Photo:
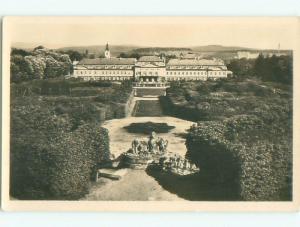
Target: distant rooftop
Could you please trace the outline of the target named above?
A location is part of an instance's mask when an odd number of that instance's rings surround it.
[[[188,53],[184,55],[182,55],[183,60],[184,59],[194,59],[198,57],[199,57],[199,55],[194,53]]]
[[[139,58],[139,61],[147,62],[164,61],[162,59],[157,56],[143,56]]]
[[[200,60],[194,59],[171,59],[167,64],[168,66],[173,65],[198,65],[213,66],[211,65],[217,66],[215,65],[219,66],[224,65],[224,62],[222,60],[218,59],[211,59],[213,60],[207,59],[198,59]]]
[[[100,58],[90,59],[86,58],[84,59],[83,59],[77,64],[82,65],[134,65],[136,60],[135,58]]]

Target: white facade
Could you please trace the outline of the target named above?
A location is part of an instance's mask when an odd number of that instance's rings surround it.
[[[83,59],[75,64],[74,67],[73,77],[77,78],[81,78],[84,80],[102,80],[115,81],[132,80],[144,83],[155,83],[164,81],[185,80],[206,80],[210,78],[214,79],[221,78],[225,78],[233,72],[228,71],[226,66],[222,60],[218,59],[172,59],[166,64],[164,59],[162,59],[156,56],[143,56],[138,61],[134,58],[111,58],[107,44],[105,58],[87,59]]]
[[[123,69],[94,69],[82,67],[77,67],[74,71],[73,76],[76,78],[81,78],[85,80],[130,80],[134,78],[134,73],[132,69],[125,70]]]
[[[232,74],[232,72],[227,70],[227,68],[222,60],[216,59],[211,60],[201,59],[196,59],[192,60],[186,59],[181,60],[177,59],[173,59],[168,62],[166,69],[166,75],[165,77],[167,81],[180,80],[206,80],[210,78],[214,79],[223,78],[227,78],[228,75]]]
[[[156,81],[158,81],[162,78],[164,78],[166,73],[166,69],[164,60],[158,57],[154,56],[145,56],[143,57],[142,57],[136,62],[135,67],[135,79],[138,80],[143,80],[147,82]]]
[[[134,69],[135,59],[131,58],[126,59],[114,58],[99,58],[95,59],[84,59],[74,66],[73,77],[77,78],[81,78],[85,80],[109,80],[113,81],[132,80],[134,77]]]

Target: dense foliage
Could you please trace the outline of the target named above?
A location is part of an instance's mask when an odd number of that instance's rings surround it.
[[[256,76],[260,78],[264,81],[271,81],[283,83],[288,84],[292,84],[293,78],[293,66],[292,57],[290,56],[284,56],[276,57],[274,54],[272,57],[266,58],[262,56],[264,55],[259,55],[255,62],[254,68],[254,72]]]
[[[85,113],[75,119],[70,113],[58,111],[49,101],[41,99],[35,100],[30,97],[25,98],[17,98],[12,101],[11,110],[11,195],[20,199],[77,199],[81,197],[86,193],[98,163],[109,156],[109,142],[107,130],[100,127],[100,125],[90,119],[84,119]],[[90,111],[84,110],[87,114]]]
[[[73,50],[68,50],[64,51],[59,51],[60,53],[69,55],[70,59],[72,62],[75,61],[79,61],[86,57],[89,57],[85,54],[83,54],[77,51]]]
[[[230,118],[223,121],[209,122],[202,122],[190,129],[187,139],[188,156],[206,171],[210,171],[211,176],[218,182],[225,183],[231,182],[233,191],[236,191],[238,199],[250,201],[257,200],[261,201],[280,200],[291,200],[292,186],[292,153],[291,132],[286,132],[287,135],[274,131],[274,127],[277,123],[273,122],[274,125],[267,124],[258,117],[249,115]]]
[[[141,55],[140,54],[136,52],[131,52],[127,53],[121,52],[123,53],[120,53],[119,57],[122,58],[136,58],[137,59],[141,57]]]
[[[36,80],[25,82],[11,84],[11,93],[13,97],[36,97],[41,96],[45,99],[50,100],[55,103],[57,108],[68,109],[69,103],[74,109],[76,104],[76,113],[85,107],[84,103],[88,103],[93,106],[88,114],[97,113],[100,121],[104,121],[105,119],[120,118],[124,117],[126,115],[125,111],[128,99],[132,93],[132,88],[129,81],[125,81],[121,83],[99,82],[101,81],[86,82],[74,79],[64,80],[66,79],[57,78],[59,79]]]
[[[227,65],[228,69],[229,70],[233,72],[234,76],[241,78],[249,78],[254,76],[254,68],[255,60],[253,59],[249,59],[244,58],[240,59],[235,59],[231,60],[229,64]]]
[[[115,96],[114,99],[118,101],[116,97],[121,93],[126,97],[131,91],[131,83],[128,81],[124,81],[120,84],[106,81],[83,81],[79,79],[52,78],[52,79],[39,80],[35,80],[26,82],[18,83],[12,83],[13,93],[14,95],[19,96],[44,95],[49,96],[60,96],[64,95],[77,97],[88,96],[106,95],[111,96]],[[119,98],[122,100],[123,96]]]
[[[180,82],[172,83],[170,88],[167,92],[167,96],[160,98],[164,108],[164,112],[170,115],[174,115],[181,118],[194,121],[205,120],[212,120],[223,119],[235,115],[242,114],[246,114],[250,112],[254,113],[262,107],[266,106],[266,104],[278,103],[279,106],[286,102],[291,105],[291,98],[292,94],[290,86],[277,83],[263,82],[256,80],[249,80],[241,81],[234,79],[223,80],[202,82]]]
[[[94,178],[95,169],[98,164],[109,158],[109,141],[107,129],[101,128],[101,123],[107,119],[124,117],[128,98],[132,93],[130,82],[117,83],[101,82],[86,82],[78,80],[67,80],[59,78],[35,80],[11,84],[11,195],[16,198],[23,199],[77,199],[83,196],[88,190],[90,181]]]
[[[243,78],[251,78],[255,77],[260,79],[264,81],[269,81],[282,83],[287,84],[292,84],[293,74],[292,69],[293,71],[293,61],[292,56],[288,55],[276,56],[274,55],[270,57],[265,57],[261,54],[255,59],[248,59],[244,58],[240,59],[232,59],[228,65],[228,69],[232,71],[235,77],[242,79]]]
[[[71,61],[69,55],[65,54],[58,53],[54,51],[40,47],[33,50],[34,51],[29,51],[14,49],[12,49],[11,54],[11,63],[10,67],[11,71],[11,82],[19,82],[31,80],[36,79],[41,79],[54,78],[67,75],[69,74],[72,68]]]
[[[188,156],[201,167],[202,172],[209,172],[216,182],[222,183],[231,182],[232,188],[241,200],[290,200],[292,195],[292,90],[290,86],[274,83],[268,83],[252,80],[248,80],[240,82],[233,80],[224,81],[220,80],[197,84],[183,83],[172,91],[169,97],[177,108],[189,108],[195,112],[184,112],[184,116],[198,120],[206,119],[190,129],[187,138]]]

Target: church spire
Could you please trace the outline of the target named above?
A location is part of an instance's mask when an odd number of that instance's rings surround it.
[[[110,52],[108,43],[106,44],[105,53],[105,58],[110,58]]]

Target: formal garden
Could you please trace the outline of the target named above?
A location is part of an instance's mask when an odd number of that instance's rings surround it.
[[[203,174],[208,170],[210,177],[216,179],[220,187],[230,187],[236,191],[236,199],[247,200],[290,200],[292,191],[292,85],[267,81],[265,82],[255,78],[240,80],[232,79],[202,82],[180,82],[172,85],[166,97],[160,97],[167,114],[198,122],[196,126],[192,127],[189,131],[186,143],[188,150],[187,155],[200,166]]]
[[[58,79],[49,80],[23,82],[19,84],[11,84],[11,176],[12,196],[19,198],[25,198],[37,199],[41,198],[56,199],[62,198],[77,199],[86,193],[98,163],[104,158],[109,158],[109,144],[108,131],[100,126],[105,120],[125,117],[127,97],[131,96],[131,87],[125,84],[96,84]],[[65,89],[75,89],[80,88],[87,91],[75,95],[65,94]],[[51,94],[43,92],[44,86],[48,89],[52,87],[62,87]],[[98,90],[96,94],[87,93],[91,87],[92,92]]]
[[[192,82],[182,81],[172,82],[166,96],[161,96],[158,100],[138,101],[133,111],[134,117],[128,117],[128,106],[133,97],[131,82],[107,82],[85,81],[65,78],[72,72],[71,59],[75,53],[62,53],[38,47],[31,51],[18,50],[14,49],[11,54],[11,122],[10,181],[11,197],[18,199],[31,199],[76,200],[85,196],[89,191],[98,165],[110,159],[111,153],[118,154],[128,149],[132,140],[139,136],[145,136],[154,131],[163,135],[169,142],[169,150],[179,152],[201,168],[201,173],[190,178],[179,179],[163,174],[147,172],[148,176],[154,177],[163,189],[187,200],[240,200],[251,201],[292,200],[292,146],[293,106],[291,60],[289,56],[265,58],[261,56],[256,60],[232,60],[227,67],[234,72],[234,77],[221,80],[196,81]]]
[[[74,79],[65,80],[65,76],[71,69],[71,62],[68,55],[41,48],[37,48],[31,52],[19,50],[12,50],[11,75],[11,138],[11,166],[11,188],[11,196],[18,199],[78,199],[88,192],[90,184],[95,178],[94,174],[99,163],[108,159],[110,154],[109,149],[109,137],[107,129],[101,127],[102,123],[108,119],[125,117],[127,101],[132,94],[131,83],[87,82]]]

